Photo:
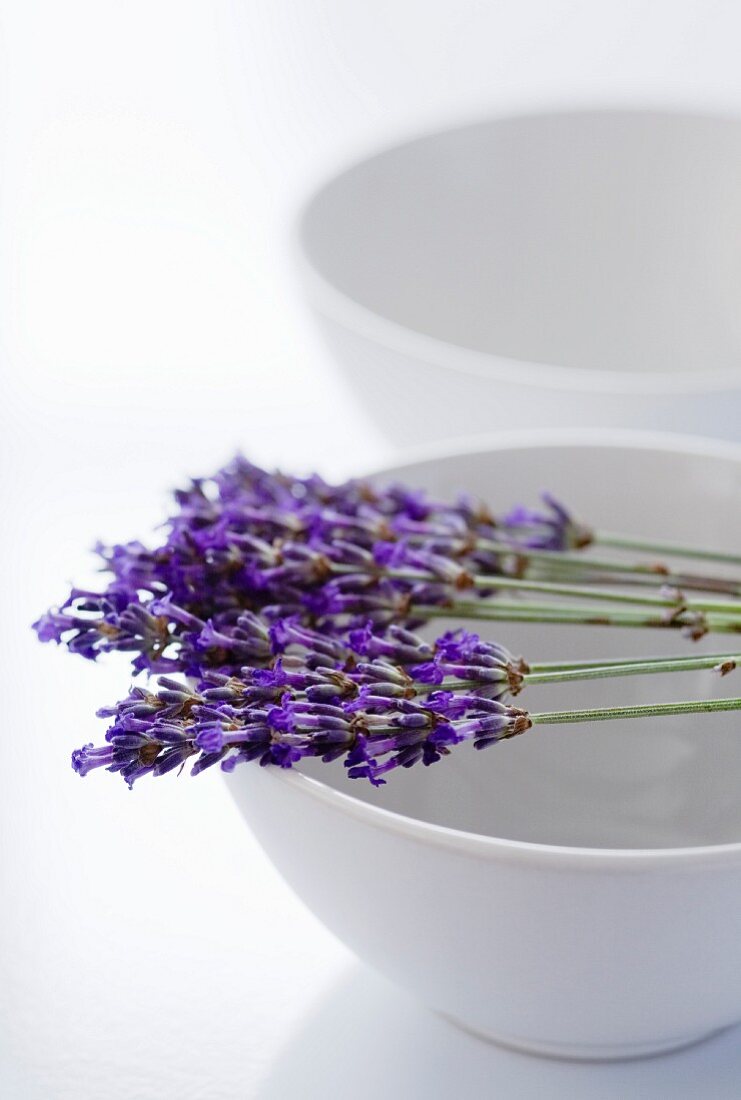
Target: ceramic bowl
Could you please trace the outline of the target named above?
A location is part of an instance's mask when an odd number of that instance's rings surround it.
[[[355,393],[389,438],[407,443],[517,427],[602,426],[669,430],[738,438],[741,411],[741,118],[603,109],[500,118],[424,136],[372,156],[325,183],[307,203],[298,221],[295,252],[313,313]]]
[[[308,762],[303,772],[244,766],[226,779],[248,823],[285,879],[315,914],[361,958],[455,1021],[498,1042],[539,1053],[578,1058],[631,1057],[678,1047],[741,1020],[741,723],[734,713],[700,717],[540,728],[480,753],[465,743],[435,767],[396,772],[381,790],[347,778],[342,766]],[[480,449],[421,459],[378,475],[451,496],[464,488],[502,509],[547,487],[596,526],[723,549],[741,546],[741,447],[665,436],[603,434],[493,441]],[[483,628],[532,660],[682,653],[733,651],[733,641],[718,635],[693,644],[673,632],[497,623]],[[533,710],[740,694],[735,677],[702,672],[664,676],[531,688],[518,699]]]

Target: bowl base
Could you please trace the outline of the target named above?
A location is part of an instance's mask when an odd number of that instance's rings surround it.
[[[438,1013],[445,1019],[473,1036],[510,1050],[540,1057],[571,1061],[601,1062],[631,1060],[661,1055],[695,1045],[724,1032],[728,1028],[722,1028],[699,1034],[668,1039],[656,1042],[619,1044],[578,1044],[545,1042],[508,1036],[478,1028],[445,1013]]]

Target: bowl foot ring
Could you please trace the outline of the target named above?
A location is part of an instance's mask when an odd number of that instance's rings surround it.
[[[637,1059],[657,1056],[695,1045],[722,1033],[729,1028],[722,1028],[703,1033],[644,1043],[612,1044],[574,1044],[522,1039],[478,1028],[443,1012],[437,1013],[457,1027],[478,1038],[509,1050],[540,1057],[571,1061],[605,1062]]]

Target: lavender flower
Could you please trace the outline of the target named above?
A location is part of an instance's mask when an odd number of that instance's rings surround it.
[[[94,660],[100,652],[114,650],[138,652],[136,667],[144,664],[152,668],[158,667],[160,657],[169,644],[169,625],[166,617],[153,613],[152,608],[139,603],[134,592],[118,581],[114,581],[103,594],[73,588],[62,608],[49,610],[34,624],[39,640],[46,641],[66,642],[69,650]]]
[[[503,525],[509,529],[513,544],[521,548],[542,549],[560,551],[583,548],[593,541],[593,534],[589,529],[575,521],[568,510],[549,493],[545,492],[540,496],[547,510],[543,511],[519,505],[512,510],[504,517]]]
[[[96,549],[112,579],[103,593],[73,591],[63,605],[46,613],[34,625],[41,641],[56,641],[91,659],[114,649],[133,652],[135,669],[156,672],[184,671],[194,676],[207,667],[232,668],[263,659],[251,627],[244,633],[244,616],[258,614],[274,621],[293,614],[328,633],[343,633],[370,620],[381,633],[393,622],[420,626],[426,617],[413,614],[416,607],[448,606],[455,590],[472,586],[472,572],[494,574],[512,567],[511,551],[482,550],[476,541],[495,534],[495,522],[486,509],[465,497],[454,503],[436,501],[399,485],[380,490],[361,480],[332,486],[317,476],[298,478],[267,472],[238,456],[228,467],[175,493],[177,510],[168,522],[165,541],[151,549],[137,541]]]
[[[406,629],[391,627],[388,639],[380,640],[369,630],[355,632],[346,647],[291,620],[275,624],[269,633],[275,656],[266,668],[245,667],[236,675],[208,672],[195,689],[164,676],[159,682],[159,690],[152,692],[137,686],[119,703],[98,713],[113,720],[102,747],[87,745],[73,753],[72,766],[81,776],[98,767],[120,773],[130,786],[144,774],[160,775],[182,766],[192,756],[194,775],[219,762],[228,771],[241,762],[257,759],[264,765],[292,766],[305,757],[321,757],[325,762],[344,756],[349,776],[381,784],[384,775],[396,767],[435,763],[460,741],[471,740],[477,749],[524,731],[530,725],[525,713],[501,701],[521,684],[521,665],[503,648],[463,632],[447,633],[431,646]],[[455,690],[446,689],[449,676],[455,675]],[[357,654],[370,656],[358,662]]]

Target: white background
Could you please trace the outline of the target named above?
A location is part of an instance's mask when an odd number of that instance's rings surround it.
[[[738,1097],[741,1045],[737,1032],[673,1057],[615,1067],[568,1066],[502,1052],[455,1031],[358,966],[286,890],[242,824],[216,774],[140,785],[133,793],[104,773],[82,782],[69,769],[69,750],[102,734],[94,708],[121,696],[128,674],[122,661],[92,666],[35,643],[27,624],[73,580],[85,579],[92,541],[142,536],[161,517],[167,487],[225,461],[238,445],[258,461],[340,475],[383,462],[389,453],[319,350],[293,285],[286,245],[288,224],[303,194],[324,174],[381,141],[492,109],[590,101],[741,107],[740,16],[735,2],[494,2],[490,0],[203,0],[98,0],[51,3],[6,0],[0,7],[0,403],[3,722],[0,1094],[10,1100],[190,1100],[461,1097]]]

